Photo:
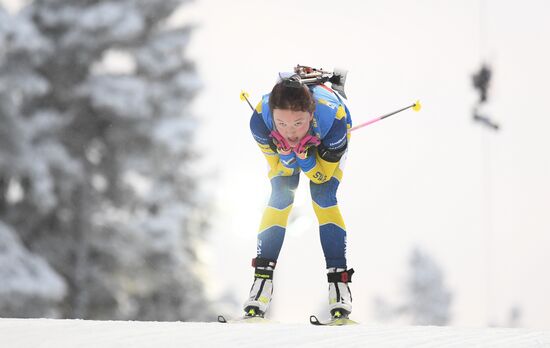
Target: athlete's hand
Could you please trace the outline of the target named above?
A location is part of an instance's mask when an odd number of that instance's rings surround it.
[[[293,150],[298,158],[303,160],[307,158],[308,156],[308,150],[312,147],[318,146],[321,142],[319,138],[315,135],[307,134],[299,143]]]
[[[292,153],[292,148],[288,143],[284,137],[277,131],[273,130],[270,134],[276,147],[277,147],[277,152],[280,154],[284,155],[288,155]]]

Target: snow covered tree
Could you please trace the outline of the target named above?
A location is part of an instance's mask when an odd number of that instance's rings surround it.
[[[43,256],[68,282],[68,294],[61,313],[67,317],[124,319],[183,320],[209,314],[200,277],[200,263],[197,255],[205,230],[206,198],[202,196],[194,167],[193,133],[197,123],[189,113],[189,103],[200,86],[193,64],[184,57],[183,52],[191,32],[191,27],[169,27],[166,20],[185,1],[177,0],[79,0],[70,2],[57,0],[36,0],[23,9],[20,17],[30,24],[44,44],[40,52],[23,55],[31,62],[8,56],[4,63],[23,67],[40,82],[42,87],[14,106],[10,112],[1,111],[2,123],[12,121],[14,130],[24,133],[30,147],[17,134],[5,140],[15,151],[0,152],[0,163],[8,167],[19,162],[13,156],[30,148],[28,172],[1,173],[0,186],[4,193],[0,218],[13,226],[30,250]],[[15,201],[6,199],[9,189],[19,188],[20,194]],[[123,70],[112,67],[121,60],[125,62]],[[15,82],[23,77],[16,72]]]
[[[405,285],[405,302],[396,306],[381,298],[377,298],[375,304],[378,313],[378,317],[383,320],[393,319],[397,317],[403,317],[413,325],[445,325],[449,323],[451,319],[450,308],[452,297],[450,291],[446,288],[442,271],[435,261],[419,248],[415,248],[412,253],[410,260],[410,274]]]
[[[47,54],[49,48],[46,39],[38,33],[31,21],[23,16],[10,16],[0,5],[0,280],[0,315],[14,317],[41,316],[60,316],[58,306],[66,293],[66,284],[63,278],[41,257],[29,251],[15,232],[14,227],[19,231],[27,231],[43,223],[43,219],[54,209],[57,200],[53,191],[54,175],[64,176],[67,171],[74,170],[63,149],[55,140],[55,135],[59,127],[59,118],[46,110],[31,114],[25,113],[25,106],[35,98],[44,94],[50,85],[34,68],[43,62],[42,57]]]
[[[3,316],[12,317],[27,317],[46,316],[55,317],[59,316],[57,309],[58,305],[66,294],[66,283],[49,265],[44,259],[37,255],[31,253],[23,246],[16,233],[6,225],[0,222],[0,280],[0,312]]]
[[[450,306],[452,297],[450,291],[446,288],[442,270],[432,258],[418,248],[414,248],[410,261],[411,275],[407,284],[407,292],[408,296],[406,308],[408,313],[412,318],[412,323],[416,325],[447,325],[450,321]]]

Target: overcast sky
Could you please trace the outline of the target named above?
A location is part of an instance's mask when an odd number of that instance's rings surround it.
[[[223,216],[215,221],[211,260],[218,292],[233,291],[241,303],[246,298],[252,279],[252,270],[248,265],[255,252],[256,234],[262,212],[270,191],[264,160],[249,133],[250,108],[237,97],[241,89],[247,89],[254,104],[273,87],[278,71],[288,71],[298,63],[326,69],[341,67],[349,70],[347,85],[348,105],[356,124],[421,99],[424,107],[420,113],[408,111],[358,131],[352,136],[343,182],[338,197],[348,230],[348,264],[356,269],[353,285],[355,319],[373,323],[373,298],[380,295],[393,302],[402,301],[402,287],[411,250],[416,244],[434,257],[444,270],[447,284],[455,295],[452,308],[454,325],[484,325],[489,321],[504,323],[512,306],[517,305],[523,310],[523,326],[550,328],[550,283],[547,270],[550,263],[550,155],[550,114],[548,106],[550,3],[546,1],[441,1],[289,1],[244,0],[230,1],[201,0],[183,9],[182,16],[200,24],[188,53],[197,61],[205,86],[194,106],[197,114],[204,122],[200,141],[210,161],[218,166],[217,204]],[[274,317],[288,321],[305,321],[310,312],[320,311],[327,296],[324,262],[305,176],[302,176],[291,219],[297,219],[288,229],[275,278]],[[471,121],[471,111],[478,97],[471,84],[471,76],[486,59],[495,73],[485,111],[503,126],[498,134]]]

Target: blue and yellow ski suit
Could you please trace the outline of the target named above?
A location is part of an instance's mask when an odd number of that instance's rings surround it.
[[[272,190],[269,202],[263,214],[259,230],[257,253],[258,257],[276,261],[283,243],[288,219],[294,200],[294,192],[298,185],[300,170],[310,179],[310,189],[313,207],[320,226],[320,237],[327,268],[335,267],[347,269],[346,258],[346,228],[337,203],[336,193],[343,174],[341,164],[346,153],[349,140],[349,130],[352,125],[349,110],[337,94],[324,85],[315,85],[310,87],[316,106],[310,131],[322,141],[304,161],[295,156],[295,161],[282,161],[270,136],[270,132],[275,129],[269,104],[269,94],[263,96],[262,100],[257,106],[250,120],[250,127],[254,138],[268,162],[269,166],[268,176],[271,182]]]

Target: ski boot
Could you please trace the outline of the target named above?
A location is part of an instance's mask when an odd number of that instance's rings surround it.
[[[352,282],[353,269],[346,270],[345,268],[329,268],[328,271],[327,276],[329,284],[329,307],[330,313],[333,319],[347,319],[352,310],[352,295],[348,283]]]
[[[273,290],[273,272],[277,261],[257,257],[252,260],[252,266],[255,267],[254,282],[251,288],[248,300],[244,304],[243,308],[245,312],[245,317],[264,317],[265,314],[271,301]]]

